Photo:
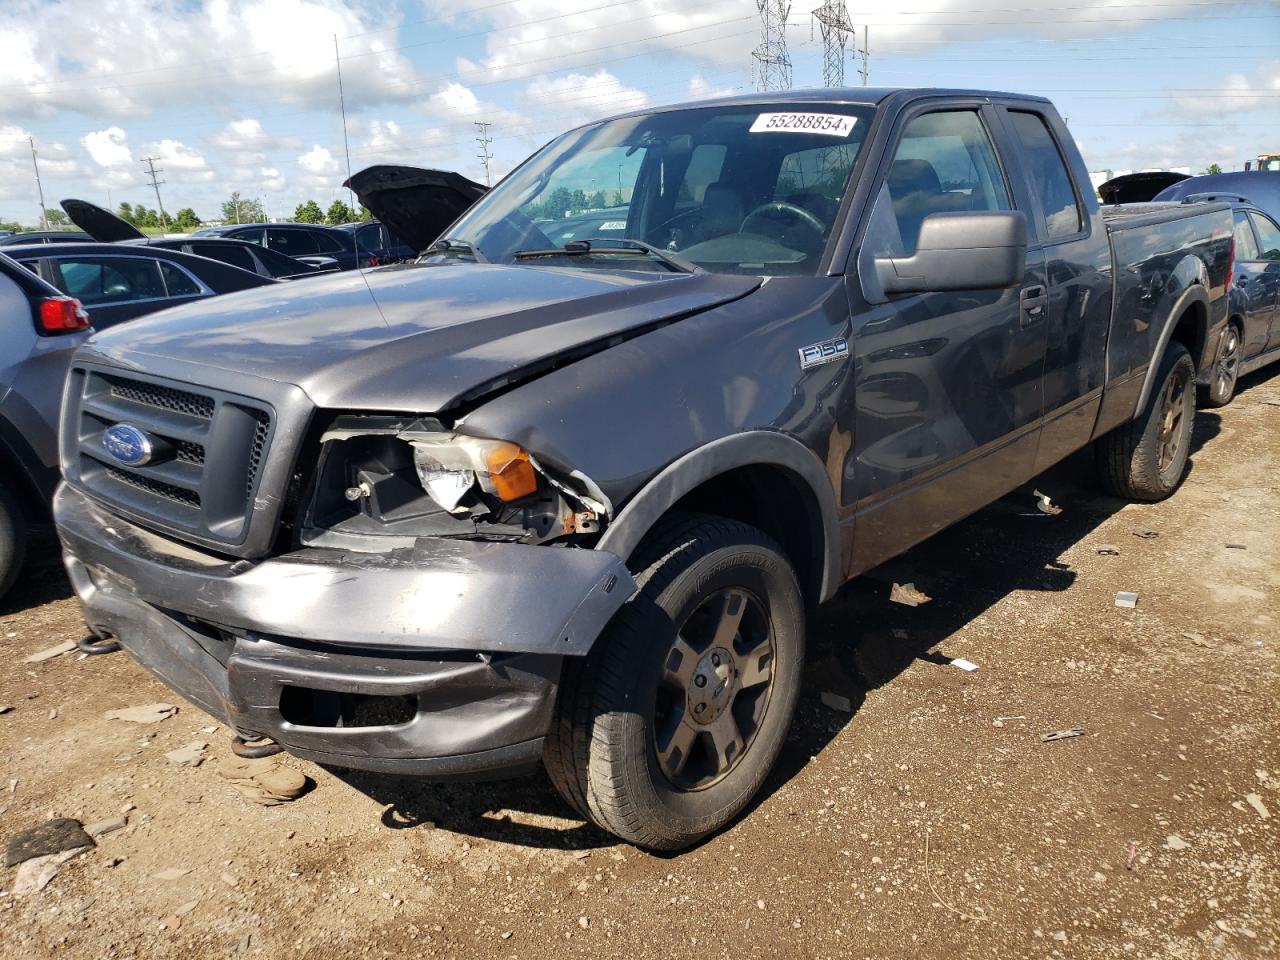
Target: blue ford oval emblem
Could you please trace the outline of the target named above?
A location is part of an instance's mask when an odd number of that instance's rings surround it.
[[[117,423],[107,428],[103,433],[102,444],[107,453],[117,461],[128,466],[143,466],[151,460],[153,453],[153,443],[145,432],[127,423]]]

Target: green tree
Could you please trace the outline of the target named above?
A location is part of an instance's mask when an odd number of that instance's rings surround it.
[[[341,200],[335,199],[330,205],[325,214],[325,220],[329,225],[334,226],[355,221],[357,216],[350,206]]]
[[[266,218],[260,201],[253,198],[243,198],[238,191],[234,191],[228,199],[221,204],[221,214],[223,222],[228,224],[241,223],[252,223],[263,222]]]
[[[297,206],[295,210],[293,218],[295,222],[313,224],[322,224],[324,221],[324,213],[316,201],[309,200],[304,203]]]
[[[132,222],[139,227],[156,227],[159,223],[156,212],[151,210],[144,205],[140,204],[133,209],[133,218]]]
[[[374,218],[370,210],[361,203],[359,207],[358,220],[364,222],[372,221]]]
[[[67,215],[60,209],[45,209],[45,218],[50,227],[57,227],[66,226],[69,222]]]
[[[1214,175],[1223,173],[1221,165],[1215,162],[1209,165],[1202,173],[1202,175]]]
[[[173,220],[173,225],[176,230],[184,232],[190,232],[198,228],[201,224],[201,220],[192,208],[180,208]]]
[[[118,209],[118,216],[122,219],[130,223],[135,223],[135,215],[131,204],[127,202],[120,202]]]

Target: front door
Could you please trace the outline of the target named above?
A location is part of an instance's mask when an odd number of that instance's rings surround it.
[[[969,109],[924,110],[905,117],[883,175],[859,256],[858,281],[871,305],[854,309],[853,348],[856,382],[854,459],[845,479],[856,499],[854,568],[866,569],[1001,496],[1031,475],[1042,408],[1041,380],[1047,329],[1036,301],[1046,285],[1042,259],[1031,253],[1022,286],[1013,288],[899,295],[882,304],[873,264],[875,256],[911,256],[924,218],[933,213],[1016,210],[1017,202],[991,132],[997,122],[992,107],[975,104]]]
[[[1267,343],[1266,349],[1280,348],[1280,228],[1271,218],[1256,211],[1250,211],[1248,215],[1257,235],[1258,245],[1258,259],[1253,265],[1256,276],[1250,280],[1249,294],[1260,309],[1269,311]]]

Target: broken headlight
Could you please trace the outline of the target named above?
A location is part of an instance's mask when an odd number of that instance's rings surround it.
[[[476,484],[485,492],[506,503],[512,503],[535,494],[538,488],[537,476],[529,454],[519,446],[511,442],[444,433],[430,436],[417,436],[412,439],[414,465],[418,478],[427,494],[443,509],[451,513],[465,514],[471,511],[460,503]]]

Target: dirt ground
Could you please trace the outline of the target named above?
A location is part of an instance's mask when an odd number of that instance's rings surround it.
[[[63,865],[43,892],[12,896],[13,868],[0,877],[0,957],[523,957],[1179,958],[1280,956],[1280,682],[1280,404],[1280,377],[1253,376],[1230,408],[1199,413],[1193,464],[1183,490],[1163,505],[1124,505],[1092,490],[1088,456],[1073,458],[1038,483],[1065,509],[1059,517],[1029,516],[1030,498],[1004,500],[856,583],[810,617],[810,667],[797,723],[775,775],[745,817],[692,852],[661,858],[618,843],[575,818],[541,775],[511,783],[442,785],[326,770],[288,758],[315,786],[297,801],[268,809],[250,804],[219,776],[229,734],[192,706],[151,727],[104,719],[108,710],[176,699],[123,654],[25,664],[28,654],[79,634],[80,621],[50,544],[0,611],[0,641],[6,654],[0,687],[0,777],[0,839],[54,816],[97,821],[127,812],[128,828],[100,837],[97,848]],[[935,599],[915,609],[886,602],[891,580],[911,580]],[[201,767],[178,766],[164,754],[197,738],[212,744]],[[1077,725],[1084,736],[1042,744],[1039,734]],[[849,698],[851,714],[823,705],[824,691]],[[1136,609],[1115,607],[1118,590],[1138,592]],[[980,665],[970,673],[949,664],[960,656]]]

